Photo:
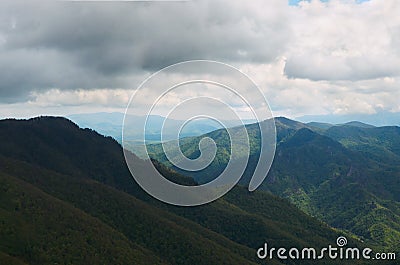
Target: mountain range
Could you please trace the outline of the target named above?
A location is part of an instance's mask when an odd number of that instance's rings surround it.
[[[259,264],[263,262],[257,259],[255,251],[267,241],[270,246],[283,247],[314,247],[318,249],[335,244],[337,236],[344,235],[348,236],[348,245],[362,247],[375,245],[360,240],[345,231],[338,230],[308,215],[286,200],[262,191],[250,193],[243,187],[238,186],[221,199],[207,205],[191,208],[166,205],[149,196],[135,183],[126,166],[121,146],[113,138],[103,136],[91,129],[82,129],[65,118],[42,117],[26,120],[0,120],[0,264]],[[195,181],[168,168],[154,160],[158,169],[172,181],[195,185]],[[268,264],[310,264],[306,261],[275,260],[268,260]],[[342,260],[323,260],[314,264],[344,264]],[[142,161],[132,154],[139,166]],[[348,264],[363,264],[356,260]],[[300,129],[301,133],[311,133]],[[385,207],[379,202],[379,207]]]
[[[400,250],[400,128],[395,126],[377,127],[358,122],[335,125],[315,122],[306,124],[280,117],[275,119],[277,134],[277,145],[275,159],[266,179],[260,188],[282,198],[286,198],[304,212],[338,229],[345,230],[361,240],[385,249]],[[180,148],[187,157],[194,159],[200,155],[198,145],[201,138],[208,137],[214,140],[218,148],[214,161],[206,168],[200,171],[193,172],[182,170],[171,165],[164,155],[161,144],[151,144],[147,146],[151,157],[178,172],[193,177],[198,183],[204,183],[213,179],[225,169],[230,156],[230,145],[229,136],[225,128],[199,136],[180,139]],[[250,160],[240,183],[247,186],[257,163],[260,150],[260,133],[258,124],[251,124],[246,126],[250,139]]]

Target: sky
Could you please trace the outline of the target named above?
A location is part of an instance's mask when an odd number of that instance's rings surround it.
[[[371,115],[400,113],[400,15],[400,4],[398,0],[380,0],[358,1],[354,0],[306,1],[261,0],[247,1],[220,0],[136,2],[7,1],[0,2],[0,118],[13,117],[19,118],[41,115],[66,115],[79,113],[124,111],[132,94],[145,79],[155,72],[174,63],[197,59],[218,61],[232,65],[248,75],[263,92],[275,116],[294,118],[310,115]]]

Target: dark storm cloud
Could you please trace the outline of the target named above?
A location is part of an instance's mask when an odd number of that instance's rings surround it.
[[[133,77],[149,71],[154,71],[171,64],[190,59],[204,59],[221,60],[227,62],[268,62],[274,59],[284,47],[281,43],[286,43],[287,31],[285,19],[279,11],[279,5],[272,10],[263,1],[250,4],[228,1],[209,1],[149,3],[151,2],[109,3],[39,2],[34,1],[29,4],[6,1],[0,4],[0,102],[12,102],[26,99],[32,91],[46,90],[52,88],[66,89],[117,88],[130,88],[138,84],[132,84]],[[263,8],[262,12],[253,12]]]

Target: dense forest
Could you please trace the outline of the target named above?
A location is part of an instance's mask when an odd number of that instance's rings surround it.
[[[135,183],[126,166],[121,147],[113,138],[102,136],[90,129],[81,129],[70,121],[60,118],[43,117],[29,120],[0,120],[0,186],[2,190],[0,194],[0,264],[260,264],[255,251],[266,242],[272,246],[283,247],[314,247],[318,249],[334,243],[337,237],[347,233],[332,228],[301,211],[286,200],[264,192],[249,193],[244,187],[237,187],[225,197],[207,205],[191,208],[170,206],[151,198]],[[195,184],[192,180],[166,168],[161,164],[155,163],[169,179]],[[349,246],[369,246],[348,234]],[[343,264],[343,261],[326,261],[318,264]],[[287,260],[285,264],[309,264],[305,262]],[[281,259],[267,260],[268,264],[281,264]]]
[[[271,169],[261,188],[283,198],[287,199],[307,214],[313,216],[335,228],[347,231],[359,239],[374,245],[379,249],[400,251],[400,128],[395,126],[383,127],[376,127],[357,122],[338,125],[315,123],[305,124],[281,117],[275,119],[277,134],[277,146],[275,158]],[[185,155],[192,158],[198,157],[200,153],[198,143],[204,137],[210,137],[215,141],[218,148],[216,157],[210,166],[200,171],[192,172],[182,170],[171,165],[164,155],[161,144],[151,144],[147,146],[151,157],[181,173],[192,177],[200,183],[209,181],[222,172],[229,161],[230,143],[228,132],[222,129],[200,136],[180,139],[180,148]],[[247,186],[257,163],[260,150],[260,130],[258,124],[249,124],[246,128],[250,136],[250,157],[248,165],[240,184]]]

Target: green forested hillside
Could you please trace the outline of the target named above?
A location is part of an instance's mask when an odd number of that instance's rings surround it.
[[[255,254],[256,250],[266,242],[272,246],[292,246],[320,248],[332,244],[341,233],[303,213],[283,199],[261,192],[250,193],[239,187],[231,191],[226,197],[207,205],[191,208],[169,206],[148,196],[135,183],[126,167],[121,148],[114,139],[102,136],[91,130],[82,130],[66,119],[45,117],[24,121],[8,120],[0,121],[0,179],[2,191],[0,195],[0,264],[255,264],[260,263]],[[192,181],[169,170],[158,164],[159,169],[168,173],[170,179],[188,183]],[[349,246],[364,245],[359,241],[349,238]],[[309,264],[305,262],[287,261],[286,264]],[[343,264],[343,262],[325,261],[322,264]],[[271,260],[267,264],[279,264],[280,260]]]
[[[369,126],[361,126],[357,123],[352,123],[340,126],[314,126],[304,124],[284,118],[276,118],[277,132],[277,147],[274,162],[268,176],[260,188],[288,199],[305,212],[318,218],[334,227],[347,230],[364,240],[385,249],[399,249],[400,236],[399,223],[400,212],[398,207],[400,200],[400,165],[398,156],[400,139],[400,127],[385,127],[377,128]],[[213,139],[221,150],[217,150],[217,157],[209,167],[199,172],[188,172],[172,167],[183,174],[190,175],[200,182],[206,182],[213,178],[223,171],[229,158],[229,140],[227,132],[222,129],[205,135]],[[251,157],[240,184],[247,185],[257,162],[259,149],[259,130],[257,124],[245,126],[251,136]],[[198,146],[201,137],[181,139],[181,148],[183,153],[189,157],[195,158],[199,155]],[[148,145],[151,156],[170,166],[162,151],[161,145]]]
[[[383,127],[365,127],[343,126],[334,126],[325,131],[324,134],[338,141],[348,148],[357,151],[374,160],[381,163],[389,164],[400,163],[400,127],[393,126]]]
[[[0,215],[2,220],[0,224],[1,251],[9,256],[29,264],[53,264],[57,263],[68,264],[164,264],[151,252],[128,240],[123,234],[81,210],[46,193],[34,186],[18,178],[1,173],[0,180],[1,193],[0,198]],[[5,257],[0,260],[5,262]]]

